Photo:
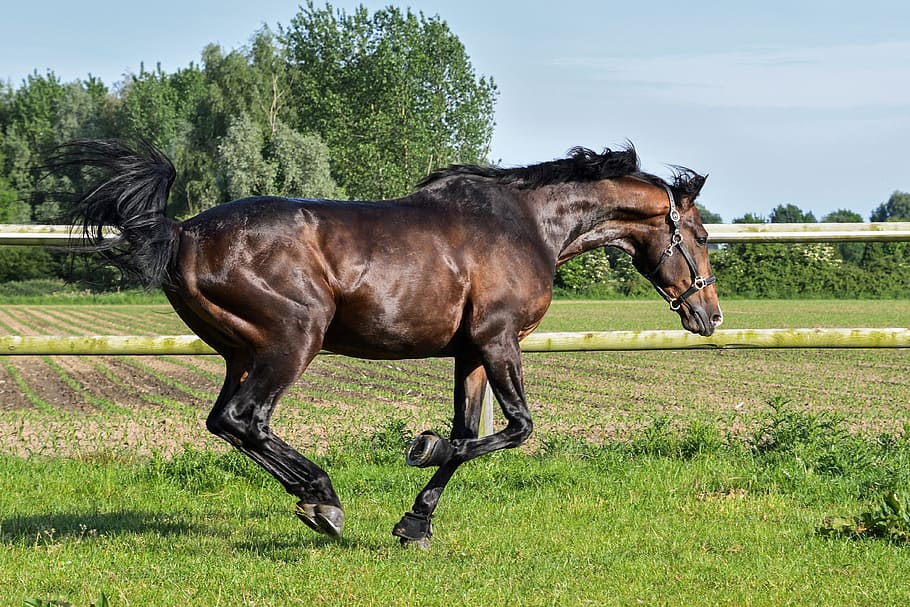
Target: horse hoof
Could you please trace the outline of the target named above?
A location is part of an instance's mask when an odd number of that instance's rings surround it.
[[[344,516],[342,508],[324,504],[309,504],[301,501],[296,505],[295,513],[302,522],[315,532],[337,539],[342,536]]]
[[[406,547],[413,546],[424,550],[429,549],[431,544],[432,530],[431,517],[418,515],[408,511],[402,518],[393,529],[392,534],[400,539],[401,545]]]
[[[413,440],[406,453],[405,463],[410,466],[420,467],[441,466],[449,460],[454,452],[454,448],[448,440],[431,431],[425,431]]]

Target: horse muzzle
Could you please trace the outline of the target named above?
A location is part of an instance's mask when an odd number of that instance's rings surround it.
[[[716,302],[712,305],[704,306],[691,302],[686,305],[681,306],[676,310],[681,318],[683,328],[693,333],[706,337],[711,336],[714,332],[723,322],[723,315],[719,307]]]

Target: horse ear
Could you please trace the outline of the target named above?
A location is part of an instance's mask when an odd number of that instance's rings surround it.
[[[703,176],[699,175],[695,175],[692,181],[691,186],[691,192],[692,192],[690,197],[693,202],[696,199],[704,185],[708,175]]]
[[[707,175],[703,176],[693,173],[691,177],[687,182],[684,189],[685,191],[682,197],[682,206],[687,208],[693,205],[701,190],[707,178]]]

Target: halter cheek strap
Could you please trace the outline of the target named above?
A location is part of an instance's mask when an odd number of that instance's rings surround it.
[[[699,274],[697,266],[694,260],[684,244],[679,227],[680,215],[677,209],[674,195],[671,189],[665,185],[669,200],[670,206],[668,221],[672,231],[670,242],[653,270],[644,276],[649,280],[658,292],[669,304],[671,310],[678,310],[685,301],[695,293],[716,282],[716,277],[712,274],[707,277],[703,277]],[[686,261],[691,273],[692,285],[676,298],[671,297],[667,291],[656,282],[656,275],[664,261],[674,255],[674,249],[678,249]]]

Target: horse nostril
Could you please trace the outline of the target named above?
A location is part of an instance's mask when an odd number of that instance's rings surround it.
[[[723,321],[723,316],[720,314],[715,314],[711,317],[711,321],[714,327],[717,327],[721,325]]]

